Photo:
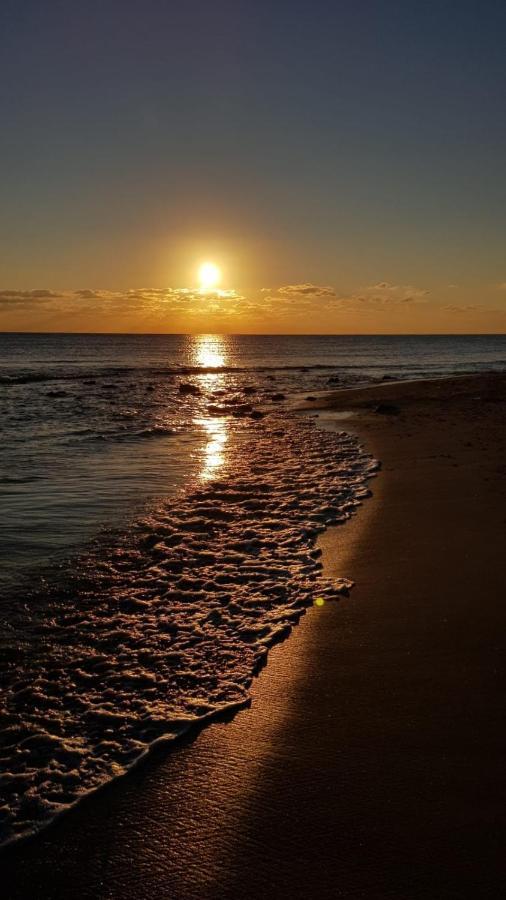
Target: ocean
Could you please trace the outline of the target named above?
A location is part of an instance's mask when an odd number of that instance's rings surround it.
[[[318,419],[296,416],[291,400],[318,392],[376,382],[506,369],[506,336],[384,336],[56,335],[4,334],[0,336],[0,412],[3,432],[0,448],[0,626],[3,703],[0,733],[0,826],[4,842],[38,829],[87,793],[127,771],[155,742],[177,738],[195,723],[247,702],[250,682],[273,642],[285,636],[309,603],[338,597],[350,588],[346,578],[331,582],[322,576],[316,538],[329,525],[345,522],[367,495],[377,464],[350,434],[318,429]]]

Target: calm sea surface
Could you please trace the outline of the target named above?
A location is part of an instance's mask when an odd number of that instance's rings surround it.
[[[366,497],[377,465],[352,435],[318,428],[318,419],[297,416],[290,408],[289,397],[389,379],[407,379],[506,368],[506,337],[287,337],[28,335],[0,334],[0,685],[0,844],[38,829],[90,791],[123,773],[160,738],[171,740],[216,711],[240,707],[248,700],[250,682],[272,643],[285,636],[308,604],[336,599],[347,589],[346,579],[327,580],[314,542],[325,527],[345,522]]]

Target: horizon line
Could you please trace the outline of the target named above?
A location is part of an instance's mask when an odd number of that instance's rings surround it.
[[[205,335],[220,335],[230,337],[467,337],[481,337],[485,336],[506,337],[506,331],[456,332],[334,332],[321,333],[303,332],[232,332],[218,331],[176,332],[104,331],[42,331],[20,330],[0,330],[0,335],[54,335],[113,336],[191,337]]]

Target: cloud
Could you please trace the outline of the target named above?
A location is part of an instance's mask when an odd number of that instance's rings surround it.
[[[447,305],[442,308],[446,311],[455,314],[472,313],[500,316],[506,316],[506,309],[492,308],[476,305]]]
[[[274,318],[279,319],[300,317],[308,314],[308,309],[313,306],[319,310],[324,309],[326,301],[336,299],[336,293],[333,287],[318,285],[308,282],[283,285],[273,289],[262,288],[260,292],[262,296],[260,302],[250,307],[252,314],[257,314],[263,318]]]
[[[232,290],[217,290],[205,297],[195,288],[149,288],[145,287],[118,291],[84,288],[72,291],[54,291],[45,289],[27,290],[0,290],[0,311],[13,310],[54,313],[75,317],[86,314],[105,315],[136,312],[149,317],[164,317],[173,313],[199,314],[203,312],[204,298],[206,311],[226,316],[235,316],[240,312],[246,315],[290,316],[307,314],[309,308],[317,303],[318,310],[377,307],[420,302],[427,292],[408,285],[395,285],[384,281],[364,288],[359,292],[346,296],[339,296],[333,287],[306,282],[297,284],[286,284],[272,290],[262,289],[256,298],[247,298]]]
[[[251,322],[287,323],[297,320],[297,327],[312,323],[312,317],[321,316],[323,321],[338,323],[355,318],[364,322],[395,313],[397,317],[404,311],[423,309],[436,315],[475,316],[488,315],[499,318],[502,323],[506,310],[485,308],[479,305],[449,304],[445,306],[428,302],[428,290],[412,285],[380,281],[346,294],[337,292],[333,287],[305,282],[284,285],[271,289],[261,289],[255,295],[245,296],[231,290],[218,290],[203,296],[196,288],[142,287],[119,291],[96,288],[85,288],[69,291],[58,291],[46,289],[22,290],[0,290],[0,312],[5,315],[5,325],[23,328],[25,321],[50,330],[53,326],[79,330],[92,324],[105,329],[121,327],[129,328],[136,323],[155,329],[169,327],[172,320],[175,327],[182,329],[186,320],[198,326],[199,320],[233,325]]]
[[[172,316],[211,313],[226,317],[236,315],[244,298],[233,290],[218,290],[204,297],[197,289],[183,288],[138,288],[124,291],[114,291],[103,289],[85,289],[57,292],[46,290],[32,290],[28,291],[0,290],[0,312],[21,313],[43,319],[49,323],[59,318],[72,321],[88,316],[99,322],[101,318],[108,320],[109,325],[112,316],[116,320],[121,320],[122,315],[137,316],[141,320],[165,321]]]
[[[380,283],[366,287],[363,292],[366,299],[378,303],[390,303],[394,304],[420,302],[429,292],[411,285],[395,284],[387,282],[380,282]]]
[[[382,312],[396,306],[401,307],[425,302],[428,291],[416,286],[382,281],[364,287],[350,294],[339,294],[333,287],[326,285],[317,285],[310,282],[283,285],[274,289],[261,288],[262,299],[258,312],[265,317],[288,318],[308,316],[311,309],[319,313],[359,313],[364,314],[369,311]]]
[[[86,299],[92,299],[99,296],[100,292],[92,290],[87,289],[85,290],[79,290],[74,292],[74,296]]]
[[[48,310],[58,307],[61,303],[61,295],[57,292],[45,290],[22,291],[4,290],[0,292],[0,311],[11,310],[27,311],[38,310]]]
[[[282,296],[291,297],[298,297],[302,296],[313,297],[331,297],[335,296],[335,290],[329,286],[321,286],[310,283],[301,283],[303,284],[286,285],[278,288],[277,293]]]
[[[61,298],[60,293],[44,289],[30,290],[22,291],[5,289],[7,290],[0,290],[0,311],[5,310],[29,310],[33,308],[48,308]]]
[[[61,296],[60,293],[44,289],[30,290],[22,291],[5,289],[7,290],[0,290],[0,298],[8,298],[31,299],[29,298],[38,299],[53,298]]]
[[[336,295],[332,298],[328,298],[323,308],[327,310],[355,313],[364,313],[368,311],[383,312],[395,307],[401,308],[425,302],[428,291],[411,285],[395,284],[385,281],[364,287],[356,292],[345,295]]]

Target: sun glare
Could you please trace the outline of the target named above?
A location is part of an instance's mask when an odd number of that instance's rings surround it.
[[[205,262],[200,266],[198,275],[199,279],[199,288],[202,293],[209,292],[215,289],[219,283],[221,278],[221,273],[219,267],[215,264],[211,262]]]

